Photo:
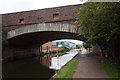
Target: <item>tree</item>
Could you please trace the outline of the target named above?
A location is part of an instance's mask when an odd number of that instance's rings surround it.
[[[79,49],[80,49],[80,45],[76,45],[76,48]]]
[[[103,43],[107,42],[114,38],[114,39],[118,39],[120,34],[120,11],[119,13],[120,9],[120,2],[116,3],[116,2],[107,3],[108,2],[104,3],[87,3],[83,4],[79,11],[77,15],[77,19],[80,19],[77,21],[76,22],[80,27],[82,29],[82,33],[80,33],[80,35],[84,35],[88,40],[88,42],[97,43],[100,45],[103,45]]]
[[[83,46],[85,49],[90,48],[91,48],[90,44],[89,44],[85,42],[84,41]]]
[[[62,48],[66,51],[70,49],[66,46],[64,45],[60,48]]]

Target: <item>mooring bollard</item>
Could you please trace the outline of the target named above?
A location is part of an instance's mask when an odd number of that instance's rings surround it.
[[[59,65],[59,56],[57,54],[57,69],[58,67],[57,71],[58,73]]]

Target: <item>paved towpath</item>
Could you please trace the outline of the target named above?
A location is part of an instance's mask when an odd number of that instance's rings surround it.
[[[84,49],[82,53],[84,54],[78,54],[76,57],[77,61],[78,59],[79,61],[78,65],[75,71],[74,72],[73,77],[72,75],[73,80],[76,78],[109,78],[107,75],[100,66],[97,62],[98,59],[102,59],[100,57],[94,54],[90,53],[86,53]]]

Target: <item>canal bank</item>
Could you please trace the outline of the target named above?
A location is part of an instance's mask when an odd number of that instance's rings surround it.
[[[65,59],[68,59],[68,60],[64,60],[64,58],[62,58],[63,60],[67,62],[62,62],[63,63],[63,66],[60,67],[60,69],[59,68],[55,68],[55,70],[57,70],[56,73],[50,80],[54,80],[55,78],[71,78],[73,74],[74,71],[78,63],[78,61],[76,59],[74,59],[78,55],[78,53],[80,51],[80,49],[74,49],[74,50],[70,50],[69,52],[67,52],[68,53],[67,56],[65,55]],[[69,55],[73,55],[70,58]],[[68,56],[68,58],[67,57]],[[63,55],[64,56],[64,55]],[[54,58],[53,58],[54,59]],[[69,59],[68,59],[69,58]],[[64,64],[65,63],[65,64]]]
[[[61,56],[53,57],[52,56],[51,63],[50,69],[58,70],[62,68],[61,67],[65,65],[79,53],[77,52],[81,49],[74,49],[72,50],[68,51],[70,52],[65,52],[68,53]]]
[[[57,78],[57,79],[61,79],[62,77],[62,79],[67,78],[67,79],[71,78],[77,65],[78,65],[78,61],[73,58],[71,61],[70,61],[65,65],[58,71],[56,71],[56,74],[49,80],[53,80]]]

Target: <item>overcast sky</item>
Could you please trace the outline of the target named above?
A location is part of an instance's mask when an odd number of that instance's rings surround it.
[[[69,39],[64,39],[60,40],[56,40],[52,42],[64,41],[66,41],[71,42],[77,44],[82,44],[84,42],[82,41]]]
[[[0,14],[10,13],[14,12],[25,11],[39,9],[48,8],[62,6],[70,5],[79,4],[83,4],[81,3],[88,1],[86,0],[0,0]]]

